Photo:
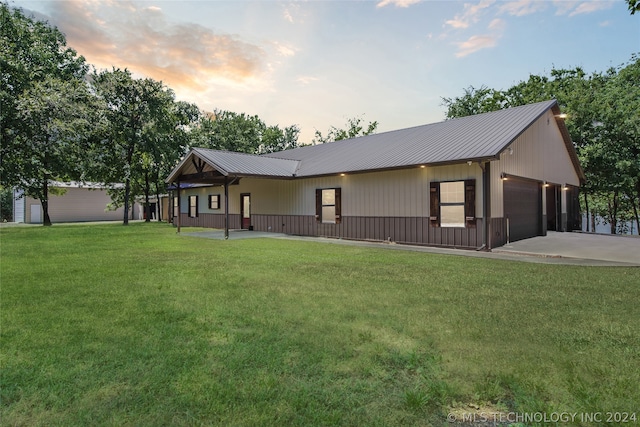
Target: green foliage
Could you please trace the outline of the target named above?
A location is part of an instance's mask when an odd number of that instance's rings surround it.
[[[52,179],[66,179],[78,174],[76,159],[82,142],[82,129],[86,128],[88,110],[85,106],[88,92],[83,80],[87,69],[83,57],[78,57],[74,50],[67,47],[64,35],[55,28],[25,16],[20,10],[10,9],[6,3],[0,3],[0,120],[1,124],[0,167],[0,184],[7,187],[19,186],[25,190],[25,194],[40,200],[44,211],[44,225],[51,225],[48,210],[48,181]]]
[[[628,4],[628,8],[630,12],[631,15],[633,15],[637,12],[640,12],[640,0],[626,0]]]
[[[313,140],[313,144],[319,144],[338,141],[339,140],[350,139],[375,133],[377,129],[378,121],[370,122],[364,127],[363,119],[359,117],[349,118],[348,117],[346,127],[344,129],[331,126],[325,137],[319,130],[315,130],[315,137]]]
[[[44,214],[43,225],[51,225],[48,209],[49,185],[52,180],[60,179],[67,180],[76,179],[81,173],[79,169],[80,159],[85,145],[81,138],[89,132],[90,118],[90,111],[86,106],[89,97],[86,86],[80,81],[65,82],[47,76],[42,82],[37,83],[24,93],[17,105],[18,116],[26,126],[23,132],[15,139],[20,142],[21,168],[20,178],[17,184],[28,195],[41,201]]]
[[[196,147],[256,154],[274,152],[298,147],[299,128],[295,125],[281,129],[278,125],[268,126],[256,115],[252,116],[223,110],[216,110],[212,113],[203,113],[193,135],[191,144]]]
[[[85,169],[91,170],[91,178],[104,183],[124,183],[124,187],[110,189],[115,206],[124,206],[124,224],[128,224],[129,208],[132,197],[144,193],[147,202],[151,191],[151,184],[159,185],[161,174],[174,165],[186,151],[189,125],[197,118],[197,110],[194,106],[184,103],[176,103],[174,92],[161,83],[151,79],[134,79],[129,71],[114,68],[110,71],[106,71],[93,75],[92,82],[97,99],[102,103],[103,124],[102,129],[102,137],[96,140],[89,161],[94,163]]]
[[[13,190],[10,188],[4,188],[0,187],[0,222],[8,222],[13,221]]]
[[[471,86],[464,90],[464,96],[453,98],[442,98],[442,103],[447,107],[446,118],[449,119],[477,114],[487,112],[499,110],[505,107],[506,100],[503,94],[499,91],[482,86],[478,89]]]

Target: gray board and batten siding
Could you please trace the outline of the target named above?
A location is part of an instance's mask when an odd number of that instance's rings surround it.
[[[535,200],[526,197],[521,201],[536,212],[523,213],[529,222],[511,235],[526,237],[533,235],[530,222],[534,217],[537,224],[535,235],[546,234],[546,191],[540,189],[552,184],[560,188],[577,188],[584,177],[555,100],[510,109],[320,145],[303,147],[259,156],[196,148],[192,150],[172,172],[166,181],[173,183],[197,182],[211,185],[181,190],[180,224],[220,228],[240,228],[240,194],[251,194],[251,225],[254,230],[365,240],[387,240],[414,244],[477,248],[488,242],[489,248],[505,244],[507,237],[507,215],[512,215],[519,198],[527,192],[513,192],[514,182],[524,180],[540,188]],[[439,227],[439,217],[432,212],[434,183],[463,181],[470,190],[465,193],[465,215],[473,215],[460,227]],[[318,189],[340,189],[341,208],[339,217],[331,225],[318,220],[316,194]],[[223,199],[225,182],[228,193],[228,225],[222,201],[215,210],[209,208],[208,200],[211,195]],[[197,216],[189,216],[188,195],[197,195]],[[561,214],[566,224],[568,192],[560,193]]]

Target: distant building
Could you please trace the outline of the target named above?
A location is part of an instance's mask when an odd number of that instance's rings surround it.
[[[106,187],[100,184],[92,183],[64,182],[52,182],[49,187],[66,190],[63,195],[49,195],[49,213],[52,223],[121,220],[124,214],[123,207],[115,210],[108,210],[107,206],[112,201],[107,193]],[[14,189],[14,222],[35,223],[43,223],[43,210],[39,200],[24,196],[23,190]],[[132,213],[136,210],[132,209]]]

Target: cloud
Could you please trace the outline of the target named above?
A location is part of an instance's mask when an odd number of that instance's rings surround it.
[[[282,14],[283,19],[288,22],[294,24],[300,24],[304,23],[306,15],[303,9],[301,9],[300,4],[294,3],[293,2],[282,6],[283,9]]]
[[[458,50],[455,55],[455,56],[459,58],[464,57],[468,55],[477,51],[495,46],[499,37],[500,36],[486,35],[475,35],[463,42],[459,42],[455,44],[458,45]]]
[[[571,17],[575,16],[579,14],[592,13],[597,11],[602,10],[608,9],[612,7],[614,3],[611,1],[587,1],[579,4],[569,15]]]
[[[316,77],[312,76],[300,76],[295,80],[299,83],[305,85],[307,85],[311,83],[320,80]]]
[[[259,46],[244,41],[237,36],[217,33],[211,29],[195,24],[175,24],[167,22],[161,9],[155,6],[138,8],[131,1],[105,1],[87,2],[57,1],[51,13],[51,21],[66,34],[68,45],[75,49],[97,68],[129,68],[132,72],[161,80],[173,87],[182,87],[194,90],[207,88],[212,82],[227,82],[236,84],[258,78],[266,69],[266,52]]]
[[[518,0],[516,1],[508,1],[500,6],[499,11],[514,16],[523,16],[535,13],[545,9],[547,7],[546,2],[537,0]]]
[[[291,13],[288,8],[284,8],[286,9],[283,12],[283,18],[287,21],[291,23],[295,22],[294,21],[293,17],[291,14]]]
[[[493,4],[496,0],[482,0],[478,3],[464,3],[464,12],[460,15],[456,15],[453,19],[445,21],[445,24],[457,29],[468,28],[471,23],[478,22],[481,11],[487,8]]]
[[[556,15],[564,15],[568,14],[571,17],[581,14],[587,14],[611,8],[617,3],[616,0],[590,0],[586,1],[570,0],[554,0],[553,3],[556,8]]]
[[[282,44],[277,42],[273,42],[273,46],[274,45],[277,52],[282,56],[286,57],[290,57],[295,56],[296,52],[296,49],[292,47],[286,46]]]
[[[556,8],[556,15],[562,15],[566,14],[576,6],[579,2],[580,1],[574,0],[553,0],[553,4]]]
[[[491,30],[500,31],[504,30],[506,23],[501,19],[495,18],[497,19],[492,20],[489,25],[488,28]]]
[[[390,5],[394,5],[397,7],[406,8],[414,4],[418,4],[421,0],[381,0],[376,4],[376,8],[381,8]]]

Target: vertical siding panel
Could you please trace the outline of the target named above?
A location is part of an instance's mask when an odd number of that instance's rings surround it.
[[[407,237],[409,242],[416,243],[420,240],[418,240],[418,235],[417,218],[415,217],[410,217],[408,220],[407,235],[409,236]]]
[[[430,231],[428,218],[423,217],[422,219],[421,217],[422,225],[422,231],[423,229],[422,238],[422,242],[427,244],[430,240]]]

